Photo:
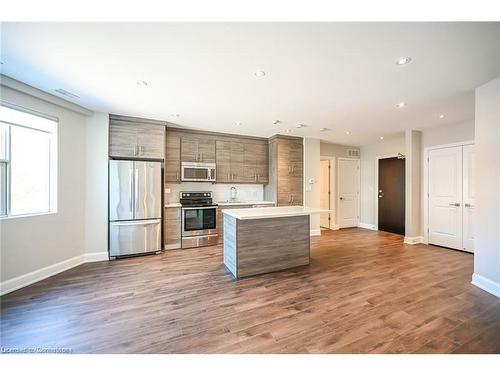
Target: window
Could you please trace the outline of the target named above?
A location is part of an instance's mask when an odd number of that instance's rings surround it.
[[[5,217],[24,215],[31,215],[54,212],[56,211],[56,205],[57,147],[57,121],[2,105],[0,105],[0,216]]]

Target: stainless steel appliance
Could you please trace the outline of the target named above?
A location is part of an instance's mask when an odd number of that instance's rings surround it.
[[[109,160],[109,255],[115,257],[161,251],[161,216],[162,208],[161,195],[162,191],[161,162],[120,160]]]
[[[206,163],[186,162],[182,162],[181,167],[181,181],[195,181],[216,182],[216,163]]]
[[[217,214],[217,205],[212,202],[212,192],[180,192],[180,202],[182,206],[182,233],[181,244],[182,248],[186,248],[215,245],[218,243]]]

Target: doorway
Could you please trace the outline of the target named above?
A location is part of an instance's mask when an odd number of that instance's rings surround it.
[[[360,169],[359,171],[360,160],[356,159],[338,158],[338,216],[339,228],[357,227],[359,223],[359,201],[360,197],[359,193],[360,187]]]
[[[405,234],[405,159],[402,157],[390,157],[388,158],[382,158],[378,160],[378,189],[377,193],[378,205],[378,230],[403,235]]]
[[[320,208],[334,211],[332,212],[324,214],[320,214],[320,230],[335,229],[335,164],[335,158],[320,160]]]

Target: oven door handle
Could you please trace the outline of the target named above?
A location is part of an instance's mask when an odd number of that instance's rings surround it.
[[[213,209],[217,209],[218,206],[209,206],[205,207],[182,207],[182,211],[191,210],[200,210]]]

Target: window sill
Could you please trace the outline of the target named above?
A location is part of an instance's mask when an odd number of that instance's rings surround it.
[[[5,220],[21,219],[25,218],[36,217],[42,216],[51,215],[57,214],[57,211],[52,211],[50,212],[39,213],[27,214],[16,215],[6,216],[0,216],[0,221]]]

